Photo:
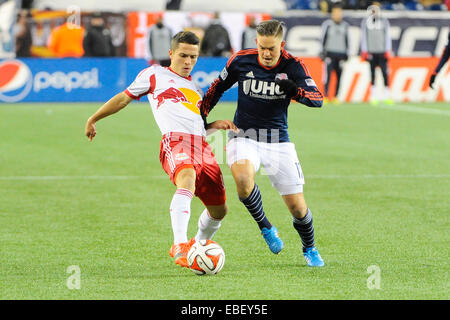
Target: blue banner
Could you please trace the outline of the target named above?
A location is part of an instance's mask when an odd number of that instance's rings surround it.
[[[211,83],[215,80],[226,65],[228,58],[222,58],[200,57],[192,73],[192,77],[193,79],[203,91],[205,94]],[[237,101],[238,92],[237,83],[222,95],[221,101]]]
[[[106,101],[116,94],[126,89],[133,81],[140,71],[148,66],[146,59],[118,58],[75,58],[55,59],[26,58],[22,59],[0,60],[0,102],[97,102]],[[200,58],[192,73],[193,80],[206,92],[209,86],[225,65],[227,58]],[[222,101],[236,100],[237,88],[233,88],[223,95]],[[148,99],[140,99],[146,102]]]

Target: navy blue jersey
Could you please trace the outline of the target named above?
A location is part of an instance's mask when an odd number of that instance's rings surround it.
[[[291,79],[298,85],[298,93],[292,99],[310,107],[322,107],[323,97],[302,60],[291,55],[283,49],[278,63],[274,66],[269,68],[259,63],[257,49],[246,49],[238,52],[231,57],[217,79],[211,85],[204,97],[201,109],[203,116],[207,116],[212,109],[217,103],[224,92],[238,82],[238,103],[234,118],[234,122],[244,136],[253,137],[260,141],[271,142],[289,142],[287,115],[288,107],[291,100],[274,81],[278,79]]]

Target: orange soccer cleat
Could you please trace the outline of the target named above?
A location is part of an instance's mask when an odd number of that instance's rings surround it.
[[[169,255],[173,258],[174,258],[175,264],[177,264],[183,267],[189,268],[189,265],[187,259],[187,254],[189,251],[191,247],[195,242],[195,238],[192,238],[189,242],[176,244],[172,245],[169,251]]]

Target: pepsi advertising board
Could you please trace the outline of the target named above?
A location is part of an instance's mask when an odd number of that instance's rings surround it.
[[[17,102],[105,102],[118,93],[125,90],[134,80],[140,71],[149,66],[146,59],[118,58],[76,58],[54,59],[25,58],[19,59],[0,60],[0,102],[12,103]],[[192,78],[205,93],[211,83],[224,67],[227,60],[223,58],[200,58],[192,73]],[[223,95],[223,101],[232,101],[237,99],[237,89],[233,88]],[[148,99],[141,99],[142,102]]]

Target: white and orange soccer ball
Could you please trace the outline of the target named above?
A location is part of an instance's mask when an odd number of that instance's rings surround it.
[[[223,249],[217,242],[210,240],[199,240],[194,243],[190,249],[187,255],[187,259],[189,267],[192,271],[198,275],[214,275],[220,272],[224,266],[225,260],[225,254]]]

